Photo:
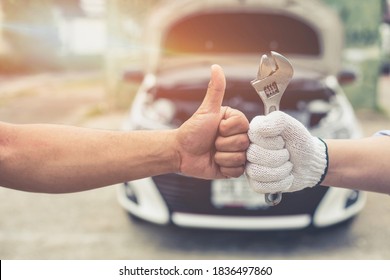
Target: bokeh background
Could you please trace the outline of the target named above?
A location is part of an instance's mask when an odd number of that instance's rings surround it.
[[[130,1],[110,0],[30,0],[23,1],[13,0],[1,0],[0,73],[4,77],[25,74],[33,74],[50,71],[60,72],[78,70],[93,70],[104,71],[107,79],[107,94],[117,95],[120,91],[121,75],[124,69],[141,67],[141,53],[148,47],[142,44],[143,27],[148,17],[148,12],[162,0],[134,0]],[[346,91],[353,104],[358,108],[379,109],[377,90],[377,79],[383,67],[380,60],[389,59],[385,44],[389,42],[385,31],[381,32],[383,25],[389,25],[388,5],[386,0],[362,1],[347,0],[343,1],[331,0],[322,0],[338,12],[345,25],[345,64],[355,68],[359,73],[361,79]],[[127,96],[129,91],[125,89]],[[121,104],[125,107],[129,104]]]
[[[0,0],[0,120],[15,123],[33,123],[40,122],[66,124],[88,127],[110,129],[119,129],[139,84],[123,80],[123,73],[130,70],[136,72],[142,68],[142,52],[149,47],[142,44],[143,29],[150,10],[161,1],[150,0]],[[349,223],[319,231],[279,232],[244,232],[193,230],[157,226],[130,219],[117,202],[115,188],[108,188],[76,194],[59,195],[31,194],[0,188],[0,259],[244,259],[249,258],[268,259],[390,259],[390,246],[388,240],[390,233],[389,213],[390,209],[389,196],[369,193],[367,205],[361,214]],[[356,112],[366,136],[372,135],[377,130],[390,127],[389,115],[390,109],[390,23],[389,0],[322,0],[338,12],[345,28],[345,46],[343,64],[357,72],[359,78],[344,89]]]

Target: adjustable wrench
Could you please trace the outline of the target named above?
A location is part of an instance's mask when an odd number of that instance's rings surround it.
[[[290,62],[283,56],[277,52],[271,51],[270,57],[265,54],[261,57],[261,59],[257,75],[257,78],[250,82],[264,103],[264,114],[266,115],[274,111],[279,110],[279,107],[282,96],[288,85],[293,75],[293,68]],[[282,192],[278,192],[273,194],[268,192],[265,196],[265,200],[268,205],[277,205],[282,199]]]

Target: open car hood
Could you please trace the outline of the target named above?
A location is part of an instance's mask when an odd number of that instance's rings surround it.
[[[300,66],[324,75],[335,74],[340,70],[343,44],[343,27],[336,13],[318,0],[249,0],[245,1],[231,0],[184,0],[180,1],[164,2],[149,15],[150,20],[144,33],[146,46],[145,71],[154,72],[182,63],[184,58],[193,62],[197,61],[220,64],[224,67],[226,61],[234,61],[258,67],[261,54],[273,50],[285,55],[295,66]]]

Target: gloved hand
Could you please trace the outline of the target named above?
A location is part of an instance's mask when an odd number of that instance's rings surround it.
[[[245,172],[250,185],[257,192],[261,193],[292,192],[317,185],[322,181],[326,174],[328,164],[327,145],[320,139],[312,136],[309,132],[299,121],[280,111],[276,111],[264,116],[257,116],[251,121],[248,135],[251,143],[247,151],[247,162]]]

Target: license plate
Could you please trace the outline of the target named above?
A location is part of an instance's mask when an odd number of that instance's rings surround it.
[[[211,201],[214,206],[218,208],[245,208],[249,209],[269,207],[265,201],[265,195],[257,193],[253,191],[247,182],[246,178],[243,176],[237,179],[217,180],[213,180],[211,188]]]

